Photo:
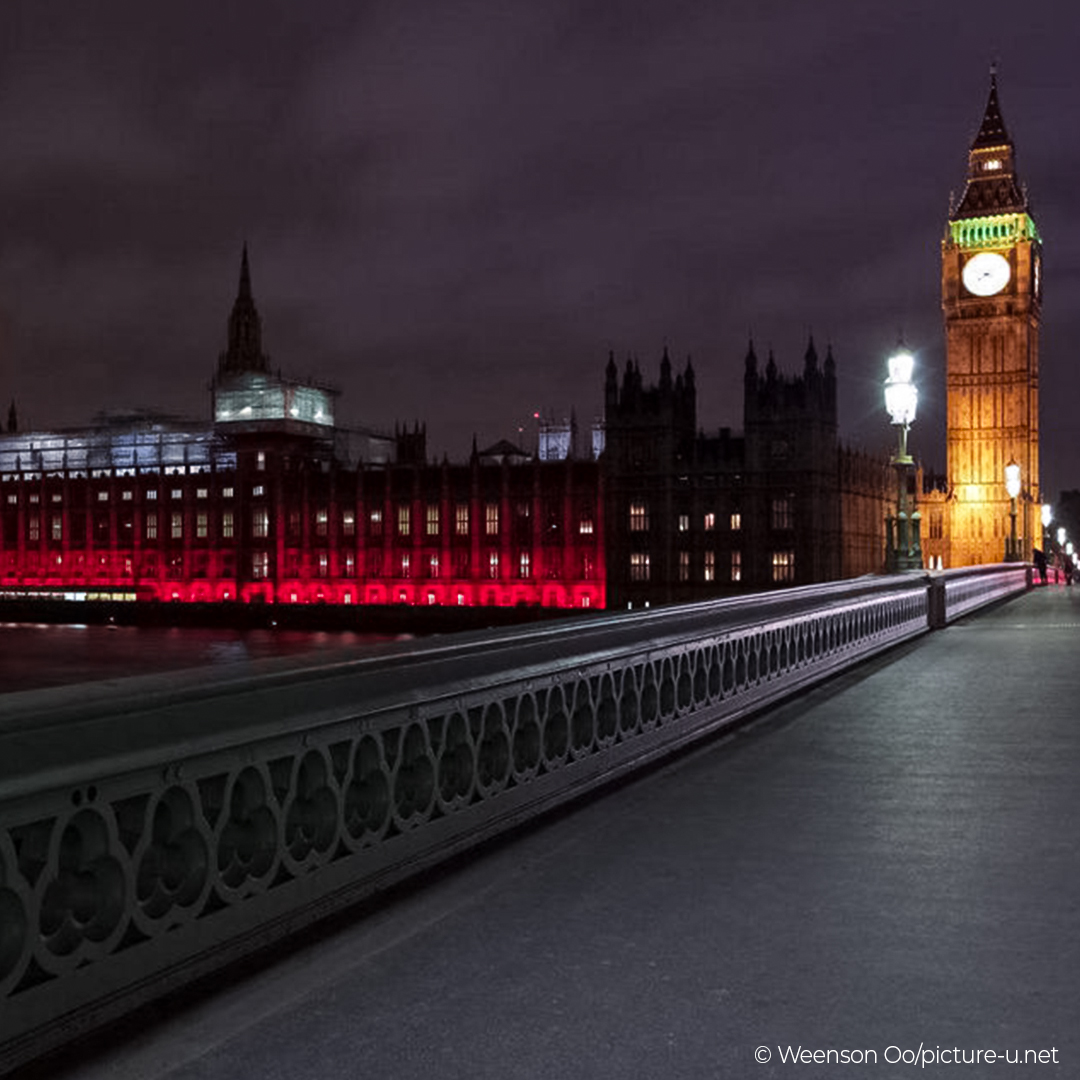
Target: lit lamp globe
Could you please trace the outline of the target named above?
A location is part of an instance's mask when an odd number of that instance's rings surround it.
[[[1010,461],[1005,467],[1005,484],[1007,493],[1011,499],[1017,499],[1021,490],[1021,469],[1019,464],[1014,461]]]
[[[913,356],[903,348],[888,358],[888,377],[885,384],[885,405],[891,421],[901,429],[900,450],[898,461],[905,462],[910,461],[906,451],[906,431],[915,418],[918,396],[918,389],[912,381],[914,362]]]
[[[1052,518],[1052,509],[1051,504],[1042,504],[1041,509],[1041,520],[1044,531],[1049,528]]]
[[[1066,531],[1064,527],[1059,527],[1057,531],[1057,542],[1059,546],[1063,546],[1066,541]]]
[[[915,418],[918,394],[917,388],[912,381],[914,357],[906,351],[900,351],[888,358],[888,369],[889,373],[885,386],[885,405],[893,424],[902,425],[910,425]]]

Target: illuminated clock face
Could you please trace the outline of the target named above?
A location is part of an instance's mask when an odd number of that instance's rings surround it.
[[[979,296],[992,296],[1001,291],[1009,281],[1010,269],[1008,261],[1000,254],[993,252],[982,252],[975,255],[964,264],[962,275],[964,285],[970,293]]]

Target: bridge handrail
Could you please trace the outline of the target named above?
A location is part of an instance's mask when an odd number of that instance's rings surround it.
[[[376,649],[370,655],[311,663],[273,662],[237,672],[143,677],[104,685],[3,695],[0,725],[0,1073],[80,1033],[543,812],[698,740],[859,661],[1025,586],[1022,566],[933,575],[897,575],[767,594]],[[933,603],[945,614],[935,625]]]

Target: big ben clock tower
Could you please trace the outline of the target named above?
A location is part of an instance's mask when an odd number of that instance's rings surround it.
[[[1017,553],[1030,560],[1039,496],[1038,395],[1038,345],[1042,283],[1040,240],[1025,193],[1017,179],[1014,147],[1001,115],[993,73],[985,115],[970,149],[966,186],[960,203],[952,210],[942,248],[942,301],[945,320],[947,359],[947,397],[948,561],[951,567],[998,562],[1005,558],[1011,523],[1011,504],[1005,488],[1005,465],[1014,462],[1020,465],[1022,490],[1016,504]]]

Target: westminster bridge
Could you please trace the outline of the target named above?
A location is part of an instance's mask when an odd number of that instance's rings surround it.
[[[962,1075],[997,1075],[1007,1062],[1041,1063],[1049,1074],[1080,1075],[1075,1004],[1080,992],[1080,729],[1077,725],[1077,603],[1070,588],[1031,588],[1025,567],[871,579],[691,606],[388,646],[356,660],[264,663],[259,671],[157,676],[0,696],[0,1070],[83,1080],[162,1077],[720,1077],[823,1076],[898,1076],[975,1061]]]

